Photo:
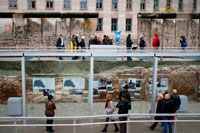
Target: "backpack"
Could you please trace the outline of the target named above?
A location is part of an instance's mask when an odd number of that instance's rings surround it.
[[[160,46],[160,42],[158,38],[156,41],[156,46],[159,47]]]
[[[183,44],[184,47],[187,47],[187,43],[186,40]]]

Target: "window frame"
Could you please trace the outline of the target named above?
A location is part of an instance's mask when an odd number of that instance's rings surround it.
[[[159,10],[159,0],[154,0],[154,5],[153,9],[155,10]],[[157,5],[157,9],[156,7]]]
[[[193,0],[193,11],[196,11],[197,9],[197,0]]]
[[[166,0],[166,10],[167,10],[171,9],[172,5],[172,0]]]
[[[112,0],[112,10],[118,10],[118,0]]]
[[[126,18],[126,23],[125,31],[132,31],[132,18]],[[127,24],[128,20],[130,20],[130,23],[128,23]]]
[[[131,0],[126,0],[126,10],[132,10],[133,1]]]
[[[111,31],[117,31],[118,29],[118,19],[116,18],[112,18],[111,21]],[[116,23],[113,23],[114,20],[116,20]],[[116,28],[116,29],[115,30],[115,28]]]
[[[140,10],[146,10],[146,0],[140,0]]]
[[[80,9],[84,9],[82,10],[87,9],[87,4],[87,0],[80,0]],[[86,6],[86,7],[82,7],[83,5]],[[82,5],[82,3],[83,3],[83,4]]]
[[[103,31],[103,18],[98,18],[97,21],[97,26],[96,31]],[[101,20],[101,23],[99,23],[99,20]]]
[[[103,0],[96,0],[96,9],[103,9]]]
[[[9,0],[8,7],[9,5],[9,8],[13,9],[18,8],[18,0]],[[14,3],[16,6],[17,7],[14,7]],[[11,3],[12,3],[12,4],[11,5]]]
[[[63,3],[63,9],[71,9],[71,0],[64,0]],[[70,7],[64,6],[68,4],[68,5]]]
[[[183,0],[179,0],[178,3],[178,11],[183,11]]]
[[[36,4],[36,0],[32,0],[28,0],[28,9],[36,9]],[[34,5],[35,7],[33,7],[33,1],[34,1]],[[31,8],[30,6],[31,3]]]
[[[46,0],[46,9],[54,9],[54,0]],[[51,4],[52,2],[52,6],[51,8]],[[48,6],[49,6],[49,7],[48,8]]]

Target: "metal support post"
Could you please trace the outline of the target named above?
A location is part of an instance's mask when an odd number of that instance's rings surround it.
[[[93,83],[94,69],[94,58],[91,53],[90,62],[90,93],[89,91],[90,95],[90,114],[88,115],[92,116],[93,114]],[[92,118],[91,121],[92,123]]]
[[[156,99],[157,85],[157,73],[158,61],[158,57],[154,56],[154,61],[153,76],[153,81],[152,96],[152,100],[151,109],[151,113],[155,113],[155,105]]]
[[[17,133],[17,128],[18,127],[14,126],[14,133]],[[16,119],[15,117],[14,119],[14,125],[16,125],[17,124]]]
[[[73,133],[76,133],[76,126],[73,126]],[[76,124],[76,119],[74,119],[73,122],[73,124]]]
[[[24,55],[21,59],[21,65],[22,79],[22,92],[23,106],[23,117],[26,117],[26,78],[25,74],[26,76],[25,67],[25,58]],[[26,120],[22,121],[25,123],[23,124],[26,124]]]
[[[173,133],[176,133],[177,125],[176,121],[175,123],[174,121],[174,129]],[[175,114],[175,119],[173,120],[177,120],[177,116]]]
[[[126,133],[130,133],[130,116],[128,114],[127,118],[128,124],[127,122],[127,126],[126,129],[127,127]]]

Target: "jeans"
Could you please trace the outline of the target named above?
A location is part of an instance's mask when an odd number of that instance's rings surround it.
[[[64,47],[56,47],[59,49],[64,49]],[[62,56],[59,56],[59,59],[62,59]]]
[[[169,126],[169,133],[172,133],[172,122],[163,122],[163,133],[167,133],[167,126]],[[172,120],[172,118],[170,117],[171,118],[163,116],[162,119],[165,120]]]
[[[120,125],[120,133],[126,133],[126,131],[127,123],[122,123],[118,124]],[[127,117],[119,117],[119,120],[122,121],[127,121]]]

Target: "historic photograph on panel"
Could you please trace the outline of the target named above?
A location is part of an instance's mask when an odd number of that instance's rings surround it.
[[[93,81],[93,96],[96,97],[98,96],[98,81]]]
[[[49,95],[55,96],[55,78],[33,78],[33,92],[36,93],[42,92],[43,96],[46,97]]]
[[[136,88],[136,78],[129,78],[128,80],[128,84],[129,90],[135,90]]]
[[[107,88],[107,92],[112,93],[114,92],[114,87],[112,85],[112,80],[107,80],[107,86],[106,84]]]
[[[98,91],[101,92],[102,91],[106,92],[107,81],[106,78],[102,78],[98,79]]]
[[[136,88],[134,92],[134,95],[139,96],[140,94],[141,88],[142,90],[141,84],[141,80],[136,80]]]

